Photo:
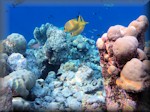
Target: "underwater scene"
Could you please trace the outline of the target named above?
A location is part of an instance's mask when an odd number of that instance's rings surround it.
[[[110,2],[98,2],[93,4],[87,3],[76,4],[73,2],[55,2],[57,3],[49,2],[30,2],[27,0],[12,0],[8,1],[2,0],[0,4],[1,9],[0,14],[2,16],[0,20],[0,88],[0,112],[66,112],[78,112],[82,111],[89,112],[150,112],[150,44],[149,25],[150,17],[149,19],[150,9],[149,11],[150,2],[145,0],[140,4],[133,3],[129,4],[121,4]]]

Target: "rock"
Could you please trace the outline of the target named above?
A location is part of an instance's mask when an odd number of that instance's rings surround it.
[[[6,81],[6,83],[10,86],[13,91],[13,96],[19,96],[17,95],[24,97],[26,97],[29,93],[29,89],[30,91],[33,86],[34,86],[36,79],[33,73],[27,70],[23,69],[22,70],[18,70],[11,73],[7,76],[5,77]]]
[[[47,76],[45,80],[45,82],[49,84],[49,83],[55,79],[56,79],[56,75],[54,71],[50,71]]]
[[[10,87],[4,83],[6,81],[2,78],[0,78],[0,112],[2,112],[6,111],[4,112],[8,111],[12,111],[13,110],[12,101],[12,92]]]
[[[64,97],[68,97],[72,95],[73,94],[71,90],[67,87],[65,88],[61,91],[61,92]]]
[[[59,95],[59,94],[63,94],[61,93],[62,91],[62,89],[60,88],[55,88],[52,92],[52,96],[55,97]]]
[[[59,109],[60,105],[60,103],[56,102],[51,102],[50,104],[49,102],[47,109],[53,111],[57,111]]]
[[[36,78],[40,78],[41,74],[42,76],[42,72],[41,68],[42,68],[41,64],[38,63],[36,58],[34,54],[36,51],[36,50],[31,49],[27,49],[26,52],[27,66],[27,70],[28,70],[34,73],[36,77]]]
[[[78,100],[72,97],[68,97],[67,99],[68,107],[72,110],[79,111],[83,110],[82,109],[81,103],[77,101]]]
[[[69,81],[74,78],[75,74],[74,72],[70,71],[68,71],[66,78],[67,81]]]
[[[53,81],[54,87],[56,88],[62,86],[63,83],[59,81]]]
[[[46,87],[43,79],[39,79],[35,81],[37,82],[36,83],[34,87],[32,88],[31,93],[31,94],[36,96],[37,97],[44,97],[47,93],[49,89],[47,86]]]
[[[94,95],[92,96],[88,99],[87,100],[88,105],[89,104],[98,103],[104,103],[105,102],[105,98],[102,96],[98,96]]]
[[[26,50],[26,45],[27,43],[24,36],[20,34],[16,33],[12,33],[12,34],[7,36],[7,38],[3,41],[4,49],[4,53],[7,53],[9,55],[13,53],[17,53],[24,54]]]
[[[5,77],[8,73],[8,71],[7,66],[8,68],[6,60],[2,58],[1,60],[0,58],[0,77]]]
[[[77,100],[81,102],[84,96],[84,92],[80,91],[78,92],[77,92],[73,95]]]
[[[49,103],[54,99],[50,96],[45,96],[44,99],[44,100]]]
[[[26,69],[27,67],[27,61],[25,57],[24,59],[24,56],[22,54],[18,53],[12,53],[8,58],[7,62],[10,67],[12,71],[14,71],[22,69]]]
[[[34,30],[33,34],[35,39],[41,44],[44,45],[44,43],[45,43],[47,39],[47,35],[46,34],[47,30],[49,27],[52,28],[54,27],[50,24],[48,23],[45,24],[42,24],[40,28],[36,27]]]
[[[87,66],[83,66],[79,68],[75,75],[76,81],[77,82],[84,82],[84,81],[89,79],[93,74],[93,70]]]
[[[66,98],[62,96],[56,96],[55,98],[57,102],[62,103],[66,101]]]
[[[27,101],[20,97],[14,97],[12,101],[13,105],[13,111],[31,111],[31,107],[30,104],[31,106],[30,102]]]

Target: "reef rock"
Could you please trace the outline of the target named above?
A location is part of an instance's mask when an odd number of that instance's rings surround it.
[[[23,69],[22,70],[18,70],[11,73],[7,76],[4,77],[4,78],[9,86],[10,86],[13,92],[13,96],[20,96],[25,97],[29,94],[29,90],[34,86],[36,79],[33,73],[27,70]]]
[[[9,71],[8,64],[7,66],[7,61],[8,55],[4,53],[0,53],[0,77],[4,77],[4,76],[8,75]]]
[[[58,65],[59,65],[68,61],[68,60],[72,60],[79,59],[83,61],[91,61],[95,63],[98,63],[100,59],[99,59],[98,55],[98,51],[96,49],[95,45],[95,41],[92,40],[84,37],[81,35],[75,36],[72,38],[70,37],[72,36],[67,33],[66,33],[62,30],[48,23],[45,24],[44,24],[39,28],[35,28],[34,33],[35,38],[38,43],[42,45],[40,46],[44,48],[43,49],[44,56],[45,54],[49,61],[49,64]],[[42,34],[40,30],[42,30],[43,33]]]
[[[7,37],[3,42],[4,49],[3,52],[8,54],[9,55],[12,53],[19,53],[24,54],[26,50],[26,45],[27,47],[26,43],[27,44],[25,37],[22,35],[17,33],[13,33]]]
[[[47,24],[42,24],[40,28],[36,27],[34,30],[33,34],[35,39],[42,45],[44,45],[47,39],[47,33],[46,35],[47,31],[47,30],[50,26],[51,30],[54,26],[52,24],[46,23]]]
[[[14,97],[12,100],[13,107],[13,111],[31,111],[31,103],[27,101],[20,97]]]
[[[22,54],[18,53],[12,53],[8,58],[7,62],[12,71],[23,69],[26,69],[27,67],[27,61],[25,57],[24,59],[24,56]]]
[[[55,71],[50,71],[47,76],[45,80],[41,79],[38,79],[34,88],[32,88],[31,93],[31,94],[36,96],[36,98],[34,102],[34,108],[39,109],[37,110],[42,109],[60,111],[73,111],[80,110],[78,111],[85,110],[85,109],[87,105],[83,102],[84,97],[88,95],[89,97],[93,95],[94,93],[95,97],[97,97],[101,96],[101,97],[96,105],[100,108],[95,108],[98,110],[102,109],[102,106],[105,102],[105,98],[102,94],[98,94],[98,92],[103,92],[103,88],[102,87],[103,83],[101,77],[100,70],[95,64],[95,66],[90,63],[86,65],[82,65],[79,60],[70,60],[69,62],[63,63],[58,71],[58,73],[53,72]],[[77,73],[77,77],[83,79],[79,81],[76,77],[76,75]],[[95,75],[99,75],[100,76],[96,79]],[[97,103],[97,100],[94,100],[93,103]]]
[[[0,110],[1,112],[8,111],[12,111],[13,110],[12,101],[12,93],[11,89],[5,82],[4,78],[0,78]]]

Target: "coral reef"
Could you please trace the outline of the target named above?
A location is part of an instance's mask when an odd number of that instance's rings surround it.
[[[136,58],[134,58],[132,59],[125,64],[120,74],[120,78],[116,80],[116,84],[122,88],[128,91],[136,91],[136,92],[144,90],[148,86],[147,84],[150,80],[150,75],[149,77],[150,70],[148,70],[149,64],[150,66],[150,62],[149,60],[145,60],[142,62]]]
[[[12,111],[13,110],[12,101],[12,92],[10,88],[5,82],[4,78],[0,78],[0,111],[2,112],[6,111],[4,112],[8,111]]]
[[[148,42],[145,42],[144,52],[145,52],[149,60],[150,60],[150,41],[146,41]]]
[[[97,43],[97,47],[99,50],[101,61],[100,59],[100,64],[102,68],[102,74],[104,78],[104,82],[106,93],[106,106],[108,111],[121,111],[119,110],[126,111],[139,111],[137,107],[138,107],[141,100],[138,96],[139,94],[143,94],[150,86],[150,72],[148,69],[148,67],[150,63],[146,54],[148,54],[143,51],[144,50],[145,34],[144,34],[148,27],[148,20],[146,16],[142,15],[137,18],[137,19],[133,21],[126,27],[120,25],[116,25],[109,28],[107,32],[103,34],[101,38],[98,38]]]
[[[31,104],[32,106],[31,102],[27,101],[24,99],[20,97],[14,97],[12,100],[13,107],[13,111],[19,111],[17,110],[22,111],[34,111],[32,110],[31,109]]]
[[[9,35],[8,35],[6,39],[2,41],[4,42],[2,42],[4,47],[3,50],[3,52],[8,54],[9,55],[12,53],[19,53],[24,54],[26,50],[26,45],[27,43],[25,37],[22,35],[17,33],[13,33]]]
[[[33,33],[34,35],[34,39],[31,39],[26,47],[26,41],[24,37],[20,34],[14,33],[8,36],[3,42],[4,48],[4,52],[1,56],[0,63],[1,77],[4,77],[5,83],[9,86],[12,93],[12,97],[13,111],[78,111],[105,111],[105,99],[106,95],[103,86],[103,79],[101,73],[101,68],[99,64],[100,59],[98,50],[95,45],[95,41],[87,38],[82,35],[78,35],[73,37],[68,33],[66,33],[61,29],[54,26],[51,24],[47,23],[40,26],[42,27],[36,27]],[[2,66],[2,64],[5,65],[7,66]]]
[[[36,110],[40,110],[63,111],[73,111],[71,110],[79,111],[83,110],[90,111],[98,111],[103,110],[103,105],[105,105],[105,92],[103,88],[103,81],[100,76],[97,80],[94,75],[94,71],[86,65],[81,65],[79,68],[77,61],[69,61],[71,62],[65,62],[67,63],[61,65],[60,69],[64,68],[68,63],[72,63],[74,62],[74,67],[70,66],[72,67],[64,69],[61,75],[60,74],[56,74],[54,71],[50,71],[47,76],[45,80],[41,79],[36,80],[36,84],[32,90],[31,89],[31,94],[36,98],[34,102],[34,107]],[[71,69],[74,68],[76,69]],[[100,75],[100,71],[99,74]]]
[[[8,57],[7,62],[12,71],[23,69],[26,69],[27,67],[27,61],[25,57],[24,59],[24,56],[22,54],[18,53],[13,53]]]
[[[17,70],[4,77],[4,78],[6,81],[6,82],[11,88],[13,92],[13,96],[18,96],[27,97],[28,94],[29,96],[29,90],[34,86],[35,82],[36,79],[34,74],[32,72],[28,71],[25,69],[20,69],[22,70]]]
[[[4,53],[0,53],[0,77],[4,77],[4,76],[8,75],[9,71],[9,69],[7,65],[7,61],[8,55]]]

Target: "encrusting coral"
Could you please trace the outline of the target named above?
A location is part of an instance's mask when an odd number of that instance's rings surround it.
[[[127,111],[132,111],[139,110],[135,108],[138,106],[138,102],[140,101],[140,98],[138,98],[136,93],[141,93],[147,90],[150,86],[150,71],[148,67],[150,64],[150,60],[148,60],[147,52],[144,52],[145,33],[148,27],[149,22],[148,21],[147,17],[143,15],[142,15],[137,18],[137,19],[133,21],[126,27],[120,25],[116,25],[109,28],[107,32],[103,34],[101,38],[98,38],[97,43],[96,43],[100,53],[100,64],[102,67],[102,74],[104,78],[106,94],[106,102],[107,110],[110,111],[120,111],[118,110]],[[130,95],[134,93],[134,96]]]

